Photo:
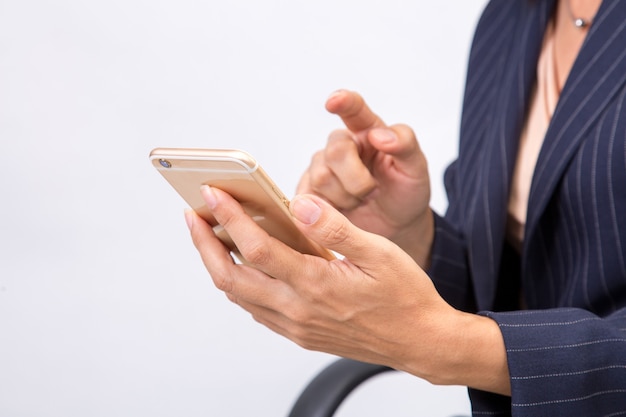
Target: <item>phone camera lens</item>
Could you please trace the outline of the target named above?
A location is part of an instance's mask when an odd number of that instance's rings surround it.
[[[172,164],[167,160],[163,159],[159,159],[159,162],[162,167],[167,168],[171,168]]]

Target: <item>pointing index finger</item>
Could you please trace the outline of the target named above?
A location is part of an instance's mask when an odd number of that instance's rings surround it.
[[[347,128],[354,133],[356,133],[378,127],[384,127],[386,126],[382,119],[373,112],[358,93],[344,90],[340,90],[333,93],[326,101],[326,108],[329,112],[340,116]]]

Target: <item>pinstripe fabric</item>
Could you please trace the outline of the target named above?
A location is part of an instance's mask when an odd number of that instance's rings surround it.
[[[530,191],[528,215],[522,257],[511,262],[504,241],[509,184],[516,157],[517,146],[535,76],[543,34],[554,7],[554,0],[491,0],[484,12],[476,31],[469,62],[458,159],[446,170],[445,181],[450,204],[445,217],[436,217],[436,231],[430,275],[441,294],[456,307],[490,316],[499,323],[506,345],[512,388],[511,398],[470,390],[474,416],[626,416],[626,0],[607,0],[602,4],[564,87],[540,153]],[[520,284],[529,310],[503,312],[498,310],[516,310]]]

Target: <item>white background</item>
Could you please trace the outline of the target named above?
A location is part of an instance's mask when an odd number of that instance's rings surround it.
[[[184,204],[150,165],[147,156],[152,147],[242,147],[256,157],[284,191],[290,196],[313,151],[324,146],[326,135],[341,124],[323,110],[324,99],[337,88],[357,89],[386,121],[412,124],[430,161],[434,207],[441,212],[446,204],[441,178],[444,167],[454,159],[467,54],[473,29],[485,0],[460,1],[254,0],[227,1],[207,0],[0,0],[0,416],[84,417],[91,416],[284,416],[307,380],[332,359],[329,355],[305,351],[253,322],[246,313],[231,304],[213,286],[190,241],[183,219]],[[368,383],[348,401],[340,416],[444,416],[470,412],[464,387],[435,387],[408,375],[390,374]]]

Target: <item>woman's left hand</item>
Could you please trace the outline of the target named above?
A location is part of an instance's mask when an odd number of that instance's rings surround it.
[[[468,331],[480,329],[467,326],[490,326],[501,340],[499,329],[491,319],[457,311],[441,298],[426,273],[400,248],[385,238],[359,229],[322,199],[311,195],[301,195],[293,199],[290,206],[296,225],[310,239],[344,257],[330,261],[319,257],[301,254],[269,235],[256,224],[229,194],[204,186],[201,191],[209,209],[232,238],[246,262],[242,264],[235,264],[228,250],[215,235],[210,226],[192,211],[185,213],[194,243],[217,288],[225,292],[229,299],[246,310],[259,322],[307,349],[321,351],[358,360],[386,365],[424,378],[434,383],[464,384],[456,374],[464,369],[459,363],[479,341],[476,336],[466,337]]]

